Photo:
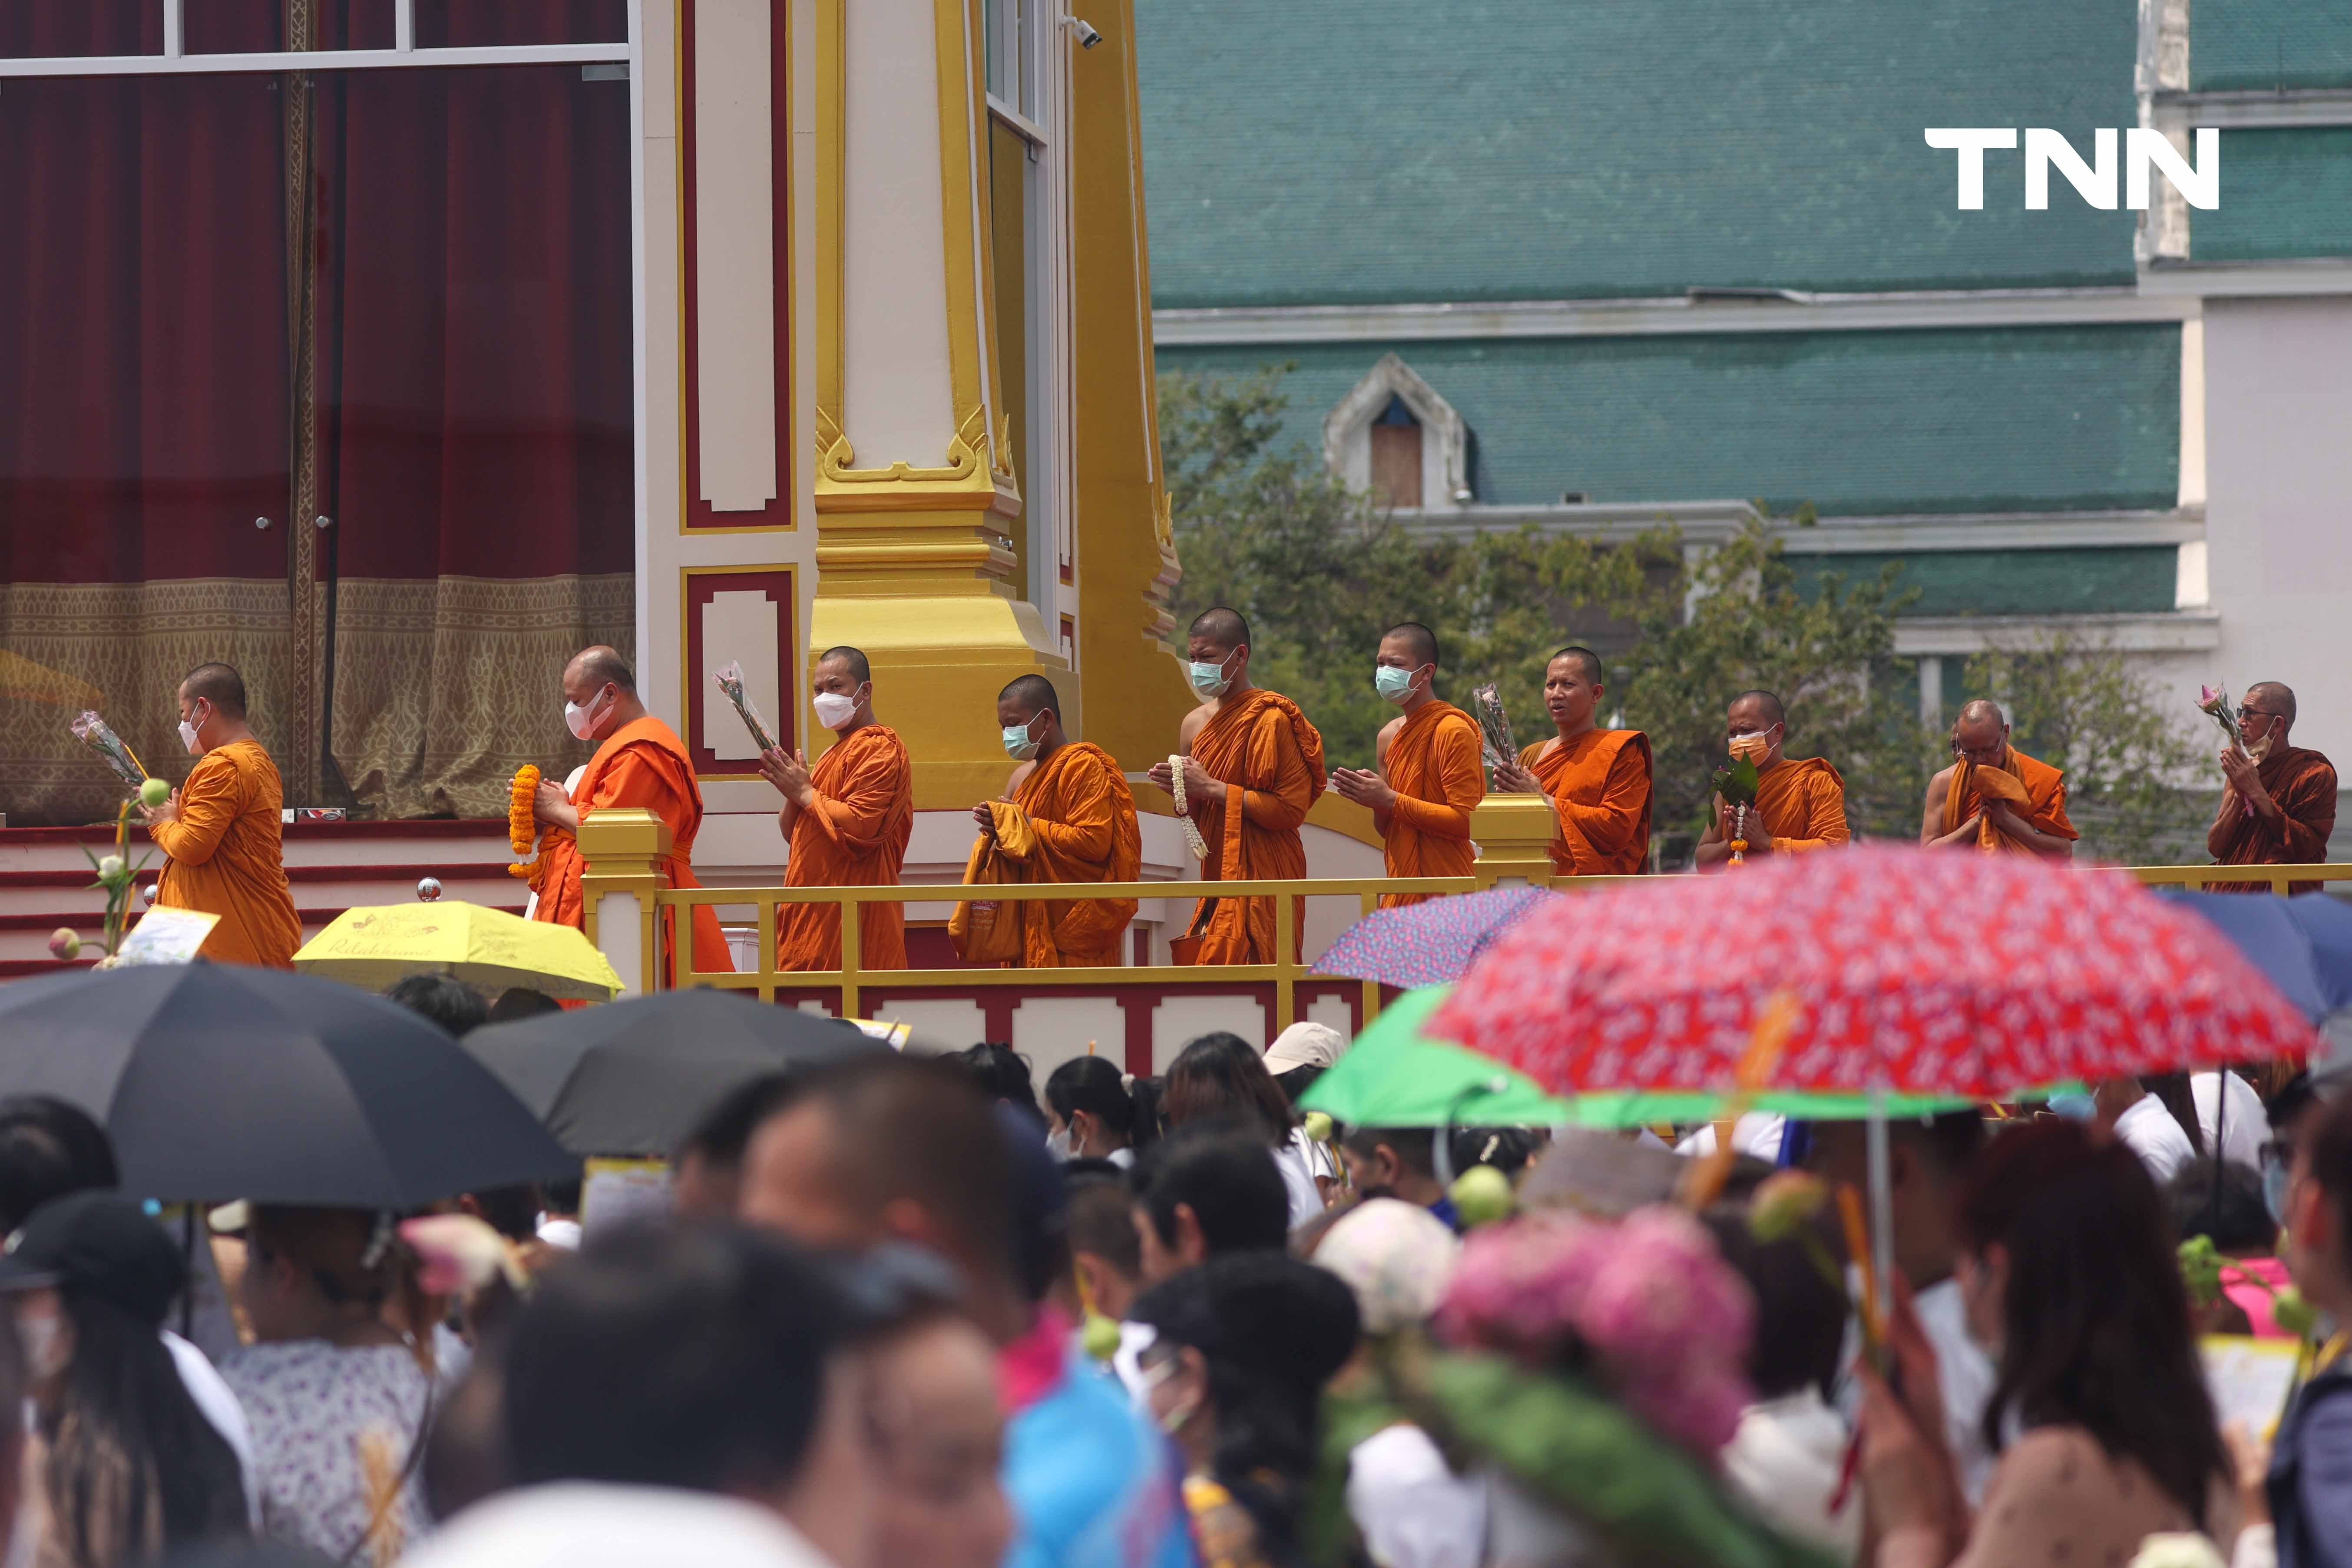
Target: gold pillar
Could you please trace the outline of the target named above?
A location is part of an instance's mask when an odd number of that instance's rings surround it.
[[[635,808],[606,808],[582,819],[578,836],[579,849],[586,864],[582,881],[583,934],[603,952],[622,982],[621,994],[641,994],[661,988],[656,893],[671,886],[667,858],[673,839],[667,825],[649,811]]]
[[[1509,883],[1548,887],[1555,871],[1549,852],[1557,827],[1552,802],[1547,796],[1533,795],[1488,795],[1472,810],[1471,837],[1480,848],[1472,872],[1484,889]]]

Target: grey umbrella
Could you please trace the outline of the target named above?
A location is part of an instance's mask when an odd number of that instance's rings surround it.
[[[668,1155],[716,1099],[751,1079],[791,1067],[888,1049],[849,1023],[702,986],[483,1027],[467,1036],[463,1046],[509,1085],[576,1156]]]

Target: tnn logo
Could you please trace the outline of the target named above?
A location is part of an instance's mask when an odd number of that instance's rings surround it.
[[[2219,131],[2210,127],[2195,130],[2195,163],[2184,160],[2162,132],[2137,127],[2124,131],[2124,205],[2140,211],[2149,206],[2150,167],[2158,168],[2191,207],[2212,211],[2219,208]],[[2063,134],[2047,127],[2024,130],[2024,205],[2031,210],[2047,209],[2050,169],[2054,165],[2091,207],[2112,210],[2117,206],[2117,131],[2095,130],[2094,161],[2087,165]],[[1984,206],[1984,153],[2017,149],[2019,133],[2015,128],[1927,128],[1924,134],[1929,147],[1958,152],[1958,210],[1981,210]]]

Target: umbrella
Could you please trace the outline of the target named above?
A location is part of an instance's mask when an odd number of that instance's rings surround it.
[[[692,987],[567,1013],[551,1014],[474,1030],[463,1046],[499,1076],[575,1156],[668,1155],[716,1100],[746,1081],[793,1065],[817,1063],[887,1048],[852,1023],[704,987]]]
[[[1557,1124],[1569,1120],[1569,1107],[1518,1073],[1468,1050],[1422,1035],[1421,1025],[1453,988],[1433,984],[1405,993],[1381,1013],[1333,1067],[1324,1072],[1299,1100],[1300,1110],[1322,1111],[1350,1125],[1394,1128],[1433,1128],[1463,1122],[1490,1125]]]
[[[1456,981],[1501,933],[1544,903],[1560,901],[1562,896],[1537,888],[1515,887],[1433,898],[1416,904],[1376,910],[1348,928],[1315,963],[1317,973],[1370,980],[1402,987],[1423,986]]]
[[[457,1194],[574,1174],[579,1165],[498,1079],[434,1025],[399,1006],[333,982],[263,968],[200,964],[48,974],[0,987],[0,1095],[48,1093],[85,1108],[110,1130],[126,1191],[169,1202],[244,1198],[265,1202],[402,1210]]]
[[[520,918],[504,911],[457,900],[348,909],[294,955],[296,968],[379,993],[415,973],[441,973],[490,993],[522,986],[559,998],[608,1001],[620,987],[618,977],[602,953],[576,928]]]
[[[2312,1045],[2312,1026],[2216,929],[2115,872],[2067,869],[2032,858],[1866,846],[1822,854],[1773,858],[1727,875],[1594,893],[1537,911],[1501,939],[1431,1020],[1430,1029],[1522,1070],[1559,1093],[1605,1089],[1725,1089],[1744,1081],[1738,1068],[1768,1004],[1792,1009],[1787,1046],[1748,1087],[1999,1097],[2021,1088],[2283,1055]]]
[[[2315,1024],[2352,1005],[2352,905],[2324,893],[2307,893],[2289,898],[2263,895],[2210,893],[2168,888],[2157,895],[2211,922]]]

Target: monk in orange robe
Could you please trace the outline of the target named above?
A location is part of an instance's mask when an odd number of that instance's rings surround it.
[[[1927,848],[1974,847],[1988,852],[2036,854],[2051,859],[2070,860],[2079,834],[2066,816],[2063,772],[2017,751],[2009,742],[2010,725],[1998,704],[1979,699],[1962,707],[1953,730],[1954,763],[1933,776],[1927,789],[1921,841]]]
[[[303,934],[282,862],[283,792],[279,773],[247,723],[247,691],[239,673],[228,665],[211,662],[189,673],[177,690],[182,740],[201,760],[163,805],[142,808],[151,837],[168,857],[156,885],[155,906],[187,909],[220,916],[198,951],[210,961],[289,969]]]
[[[1843,779],[1832,763],[1822,758],[1790,759],[1783,754],[1788,732],[1783,704],[1776,694],[1759,689],[1741,694],[1727,711],[1727,747],[1733,758],[1749,761],[1759,768],[1756,800],[1738,827],[1748,858],[1775,853],[1800,853],[1848,843],[1852,837],[1845,818]],[[1695,867],[1705,871],[1727,863],[1733,852],[1735,812],[1718,797],[1714,819],[1695,849]]]
[[[572,790],[542,779],[533,801],[534,817],[542,824],[541,893],[532,919],[582,928],[584,910],[581,878],[589,868],[575,838],[582,820],[604,808],[640,808],[654,814],[669,827],[673,843],[667,859],[672,888],[698,889],[690,855],[704,813],[691,756],[682,740],[667,724],[648,712],[638,696],[633,668],[614,649],[598,645],[583,650],[567,665],[562,679],[567,722],[577,738],[598,742],[598,750]],[[703,905],[692,909],[690,970],[731,974],[732,960],[714,907]],[[674,911],[664,911],[662,961],[669,985],[679,984]]]
[[[1545,702],[1558,732],[1553,738],[1523,750],[1517,762],[1496,768],[1497,790],[1549,795],[1555,808],[1555,836],[1550,850],[1556,875],[1636,875],[1647,871],[1653,791],[1652,753],[1647,737],[1639,731],[1600,729],[1595,714],[1605,689],[1601,661],[1590,648],[1571,647],[1558,651],[1548,663]]]
[[[1333,791],[1370,809],[1383,839],[1385,871],[1393,878],[1468,876],[1475,857],[1470,836],[1470,814],[1485,795],[1480,731],[1469,714],[1433,695],[1439,649],[1433,631],[1419,623],[1402,623],[1384,635],[1376,656],[1375,683],[1383,697],[1402,708],[1402,716],[1385,724],[1376,736],[1376,770],[1334,769],[1331,775]],[[1420,902],[1431,894],[1386,894],[1379,900],[1382,908]]]
[[[1214,880],[1301,879],[1306,875],[1306,856],[1299,828],[1314,801],[1327,786],[1321,736],[1293,701],[1249,683],[1249,627],[1237,611],[1217,606],[1195,618],[1188,636],[1188,679],[1203,702],[1179,727],[1186,808],[1206,843],[1203,877]],[[1209,964],[1275,963],[1276,916],[1272,898],[1200,900],[1189,931],[1202,938],[1197,962]],[[1300,957],[1305,900],[1295,900],[1290,959]],[[1173,795],[1176,782],[1171,763],[1161,761],[1150,771],[1150,782]]]
[[[2326,861],[2336,809],[2336,774],[2324,754],[2290,745],[2288,736],[2297,710],[2294,692],[2283,684],[2264,681],[2248,689],[2237,712],[2247,750],[2225,747],[2219,758],[2228,784],[2207,840],[2216,864],[2243,866],[2320,863]],[[2210,884],[2206,890],[2240,892],[2270,891],[2267,882]],[[2323,883],[2290,882],[2289,893],[2321,890]]]
[[[898,882],[913,817],[910,759],[898,735],[875,719],[870,664],[861,650],[845,646],[825,650],[812,672],[813,705],[820,721],[838,736],[813,767],[797,749],[790,757],[779,749],[764,753],[761,771],[786,798],[778,820],[788,845],[786,887],[894,886]],[[793,971],[838,969],[842,957],[839,908],[822,902],[778,906],[777,968]],[[859,965],[866,970],[908,968],[903,904],[876,901],[861,908]]]
[[[1097,746],[1066,738],[1055,688],[1042,676],[1025,675],[1008,684],[999,695],[998,716],[1007,752],[1017,761],[1002,799],[977,805],[972,815],[979,831],[1024,869],[1024,883],[1132,882],[1140,875],[1140,828],[1130,789],[1117,759]],[[1020,903],[1024,952],[1017,967],[1112,966],[1121,963],[1121,938],[1139,906],[1134,899],[1025,900]]]

